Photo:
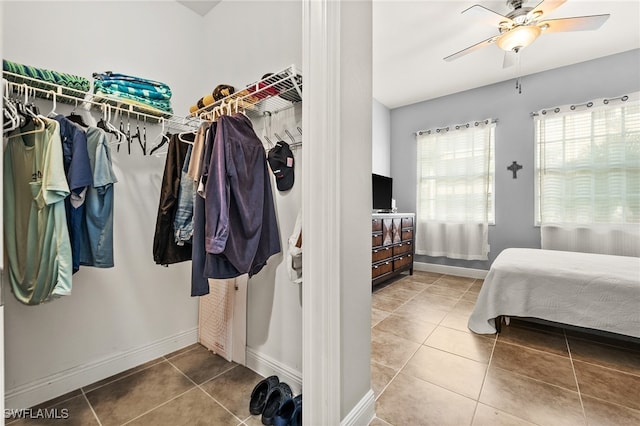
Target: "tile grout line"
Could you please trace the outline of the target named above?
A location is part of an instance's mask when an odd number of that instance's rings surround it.
[[[387,388],[403,369],[406,365],[420,349],[423,345],[423,344],[429,337],[438,326],[437,324],[425,338],[422,343],[420,343],[418,347],[411,355],[407,360],[398,370],[393,376],[387,383],[380,392],[375,398],[376,401],[382,396]],[[399,308],[404,305],[400,305],[390,314],[392,314]],[[378,363],[381,365],[391,368],[393,368],[384,364]],[[414,297],[421,293],[423,290],[422,291],[413,296]]]
[[[193,384],[193,387],[186,390],[165,401],[133,418],[128,420],[121,425],[123,426],[129,424],[134,421],[155,410],[169,403],[191,391],[197,388],[203,392],[207,395],[209,394],[202,389],[199,385],[172,363],[169,359],[165,358],[165,360],[170,366],[176,370],[189,381]],[[219,402],[214,399],[214,401],[220,405],[224,409],[237,419],[239,419]],[[212,378],[203,383],[205,383],[236,367],[235,366],[217,375]],[[191,350],[183,352],[186,353],[191,351]]]
[[[128,420],[121,424],[121,426],[127,425],[136,420],[157,409],[173,401],[178,398],[195,389],[195,385],[194,387],[188,389],[183,392],[156,406],[144,412],[133,418]]]
[[[122,426],[129,424],[134,421],[155,410],[167,404],[193,390],[198,385],[180,370],[171,362],[164,356],[162,357],[164,358],[163,362],[167,362],[170,366],[176,370],[190,381],[194,386],[194,387],[188,389],[183,392],[178,394],[164,402],[159,404],[156,406],[144,412],[137,416],[122,423]],[[191,350],[183,352],[188,354]]]
[[[493,344],[491,352],[486,368],[485,372],[476,401],[470,425],[472,425],[476,415],[479,402],[488,374],[489,370],[493,357],[497,343],[498,337],[498,333],[496,333]]]
[[[239,421],[240,424],[244,423],[244,420],[241,419],[232,412],[224,405],[221,402],[217,400],[202,388],[201,386],[212,381],[235,368],[238,367],[238,364],[234,365],[230,368],[225,370],[205,381],[201,384],[198,384],[189,377],[181,370],[179,368],[169,361],[170,365],[174,368],[190,381],[201,391],[207,396],[219,405],[226,411]]]
[[[424,344],[426,341],[431,335],[440,325],[440,324],[444,319],[450,313],[452,308],[449,308],[449,312],[441,319],[440,320],[433,329],[425,338],[418,348],[411,355],[408,359],[400,368],[383,388],[378,396],[374,397],[376,401],[380,398],[390,384],[406,366],[408,363],[413,357],[419,351],[422,346],[426,346],[431,348],[432,347]],[[395,313],[395,311],[411,300],[431,286],[441,278],[445,276],[446,275],[443,275],[431,283],[427,285],[428,286],[424,289],[417,293],[404,303],[403,304],[398,306],[394,311],[390,313],[390,315]],[[379,364],[385,366],[385,367],[394,368],[385,364],[379,363]],[[457,300],[456,304],[457,303],[461,300],[461,295]],[[425,381],[426,382],[437,386],[439,386],[435,384],[427,381]],[[440,386],[443,389],[450,390]],[[446,351],[442,351],[448,353],[450,353]],[[373,328],[375,326],[372,326],[372,330]],[[459,356],[461,355],[453,354]],[[458,392],[450,391],[456,393]],[[468,289],[464,291],[468,291]],[[445,297],[447,296],[443,296],[441,297]],[[448,327],[442,326],[446,328]],[[392,285],[395,284],[394,282]],[[433,348],[436,349],[438,348]],[[467,357],[462,357],[465,358]]]
[[[116,378],[98,386],[85,392],[92,392],[99,389],[103,387],[114,383],[122,379],[126,378],[155,366],[156,366],[165,361],[167,361],[164,357],[155,358],[159,361],[155,363],[143,368],[131,372],[120,377]],[[85,389],[91,386],[92,384],[78,388],[84,395]],[[110,378],[108,377],[102,380],[107,380]],[[115,374],[123,374],[124,372]],[[133,367],[134,369],[138,367]]]
[[[565,330],[563,328],[563,334],[570,361],[575,382],[579,400],[581,405],[584,423],[586,425],[588,424],[586,414],[586,410],[585,410],[579,383],[575,369],[574,362],[573,360],[569,343]]]
[[[102,424],[94,408],[87,397],[86,394],[82,388],[80,388],[82,395],[89,407],[95,418],[98,423],[99,426],[102,426]]]

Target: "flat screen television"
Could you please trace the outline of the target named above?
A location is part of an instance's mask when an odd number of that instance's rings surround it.
[[[385,212],[390,212],[392,209],[392,178],[376,174],[372,174],[372,185],[373,205],[372,207],[374,211]]]

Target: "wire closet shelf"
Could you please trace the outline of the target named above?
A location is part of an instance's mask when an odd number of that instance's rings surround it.
[[[191,112],[191,116],[205,119],[213,119],[218,115],[241,110],[251,117],[267,116],[291,107],[302,101],[302,76],[293,64],[283,70],[276,73],[266,75],[261,79],[234,93],[203,107]]]
[[[8,91],[12,92],[51,100],[55,103],[58,99],[62,102],[79,106],[89,109],[93,107],[99,108],[104,113],[108,111],[118,112],[123,116],[133,117],[153,123],[165,122],[171,125],[193,128],[198,126],[201,122],[195,117],[182,117],[142,106],[128,103],[121,100],[76,89],[6,71],[3,71],[3,77],[6,81]]]

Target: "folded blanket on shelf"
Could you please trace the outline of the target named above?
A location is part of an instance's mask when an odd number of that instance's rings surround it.
[[[103,89],[101,90],[96,90],[95,93],[99,98],[95,100],[100,100],[99,97],[104,97],[114,101],[119,101],[123,103],[129,103],[148,107],[162,111],[165,113],[173,114],[173,110],[169,100],[157,100],[135,96],[128,93],[125,93]]]
[[[95,80],[94,85],[95,90],[105,89],[124,93],[128,93],[132,95],[154,99],[165,100],[171,99],[171,91],[166,89],[123,80],[110,80],[106,81],[100,80]]]
[[[42,85],[32,80],[27,83],[31,86],[41,88],[47,90],[54,90],[51,84],[69,88],[75,90],[62,90],[63,94],[83,98],[85,93],[89,91],[91,86],[90,81],[83,77],[35,67],[17,63],[3,59],[3,71],[5,71],[27,77],[36,80],[42,81]],[[7,75],[7,79],[20,83],[17,78]]]
[[[167,111],[150,106],[148,103],[142,102],[132,99],[125,99],[101,92],[95,92],[93,100],[95,101],[110,104],[116,106],[129,105],[133,105],[133,110],[155,116],[169,118],[173,115],[173,111]]]
[[[170,91],[169,86],[164,83],[152,80],[120,73],[114,73],[110,71],[107,71],[103,73],[93,73],[93,77],[97,80],[109,81],[112,80],[134,82],[156,87]]]
[[[132,104],[143,107],[147,107],[167,113],[172,114],[173,112],[170,101],[172,93],[168,85],[160,82],[143,78],[119,73],[108,72],[94,73],[94,93],[98,95],[115,101],[120,100],[124,103]]]

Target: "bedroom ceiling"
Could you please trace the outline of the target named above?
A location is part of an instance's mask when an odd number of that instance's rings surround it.
[[[518,77],[518,67],[502,68],[504,52],[496,46],[489,46],[451,62],[444,62],[444,57],[497,34],[495,28],[461,12],[474,4],[480,4],[504,15],[510,11],[505,0],[451,0],[445,1],[423,0],[373,0],[373,97],[390,108],[394,108]],[[607,13],[612,15],[599,30],[548,34],[542,36],[520,53],[520,75],[526,75],[630,50],[640,48],[640,0],[619,1],[609,0],[569,0],[548,15],[549,19]],[[179,1],[204,17],[220,0]],[[541,0],[525,0],[523,6],[535,6]]]

